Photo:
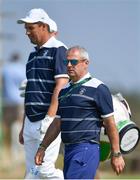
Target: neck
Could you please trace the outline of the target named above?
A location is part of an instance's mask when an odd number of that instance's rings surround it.
[[[76,82],[83,78],[87,73],[86,73],[82,75],[77,77],[71,77],[71,80],[74,82]]]
[[[38,44],[38,48],[39,48],[49,40],[53,35],[50,33],[50,34],[45,36],[45,34],[42,38],[42,41]]]
[[[79,78],[74,78],[76,77],[73,78],[72,76],[71,80],[74,82],[76,82],[80,80]]]

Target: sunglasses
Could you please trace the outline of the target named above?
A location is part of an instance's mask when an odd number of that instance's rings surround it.
[[[85,59],[81,60],[73,59],[70,60],[67,59],[63,60],[64,65],[66,65],[66,67],[69,63],[70,61],[71,65],[75,66],[76,65],[82,61],[86,60]]]

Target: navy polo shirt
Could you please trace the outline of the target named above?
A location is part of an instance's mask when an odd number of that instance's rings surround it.
[[[88,81],[76,87],[68,85],[66,88],[61,91],[59,99],[59,105],[58,114],[61,118],[61,131],[62,141],[65,143],[77,143],[89,141],[99,143],[101,126],[102,124],[102,118],[108,117],[112,115],[113,115],[113,108],[112,97],[110,92],[108,88],[104,83],[99,80],[95,78],[93,78]],[[88,73],[84,78],[86,78],[90,76]]]
[[[29,119],[29,120],[33,122],[41,120],[46,116],[51,100],[51,99],[55,85],[55,78],[68,77],[66,67],[63,63],[63,61],[66,57],[66,46],[61,42],[52,37],[39,49],[36,48],[36,50],[30,54],[26,67],[27,84],[26,88],[25,97],[25,113]]]

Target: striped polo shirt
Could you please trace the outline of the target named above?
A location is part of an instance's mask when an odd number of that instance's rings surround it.
[[[95,78],[93,78],[89,79],[90,75],[89,73],[80,80],[81,82],[81,85],[79,81],[75,84],[79,83],[79,85],[70,85],[70,83],[61,91],[59,99],[59,103],[58,116],[60,116],[61,120],[61,131],[62,141],[66,144],[77,143],[89,141],[99,143],[101,126],[102,124],[102,118],[105,118],[113,115],[113,106],[111,94],[108,88],[104,83],[99,80]],[[82,79],[88,79],[85,83]],[[82,81],[84,82],[83,84]]]
[[[41,120],[46,116],[51,100],[51,99],[55,85],[55,79],[58,78],[64,77],[68,77],[66,67],[63,63],[63,61],[66,57],[66,51],[67,49],[65,45],[61,42],[57,40],[53,37],[52,37],[40,48],[39,49],[35,48],[35,51],[30,54],[28,61],[26,65],[26,69],[27,83],[25,95],[25,113],[31,122],[33,122]]]

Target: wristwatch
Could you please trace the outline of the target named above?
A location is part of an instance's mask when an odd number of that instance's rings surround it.
[[[118,157],[122,156],[122,154],[119,150],[119,152],[111,152],[111,156],[114,157]]]

